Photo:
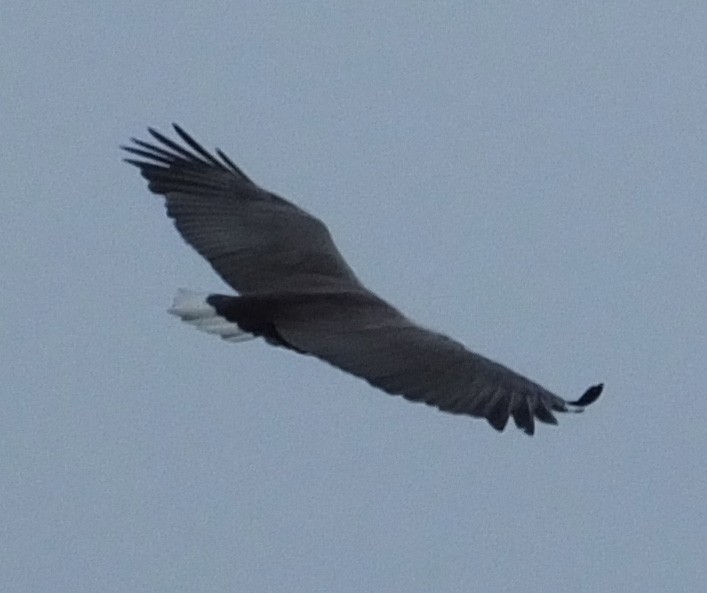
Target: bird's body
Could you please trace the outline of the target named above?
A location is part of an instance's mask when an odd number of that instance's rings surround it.
[[[151,129],[150,133],[162,146],[133,139],[135,146],[123,148],[141,159],[125,159],[140,168],[152,192],[165,196],[167,211],[183,238],[211,263],[216,272],[237,291],[238,296],[199,294],[181,291],[170,311],[198,328],[233,342],[257,336],[272,344],[317,357],[387,392],[432,405],[449,412],[486,418],[495,429],[503,431],[510,416],[527,434],[534,434],[535,420],[555,424],[554,412],[579,411],[598,398],[603,385],[592,386],[579,400],[570,403],[506,367],[468,350],[455,340],[415,324],[387,302],[368,290],[359,280],[338,251],[324,223],[293,204],[257,186],[219,149],[213,157],[177,125],[174,129],[190,150]]]

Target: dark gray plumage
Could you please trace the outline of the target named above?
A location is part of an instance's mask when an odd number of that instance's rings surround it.
[[[362,285],[336,248],[324,223],[287,201],[255,185],[220,149],[212,156],[178,126],[173,126],[186,148],[150,128],[155,144],[133,139],[134,145],[121,147],[139,158],[125,159],[140,169],[152,192],[165,196],[167,211],[183,238],[212,264],[214,269],[240,296],[204,295],[180,292],[171,311],[201,329],[233,341],[255,336],[303,354],[313,355],[363,379],[386,392],[438,407],[444,411],[486,418],[493,427],[502,432],[511,416],[517,426],[532,436],[536,420],[556,425],[555,412],[580,411],[599,397],[603,384],[592,386],[576,401],[568,402],[500,364],[472,352],[454,340],[417,325]]]

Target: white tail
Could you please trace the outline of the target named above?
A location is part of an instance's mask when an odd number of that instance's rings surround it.
[[[171,314],[178,316],[181,320],[194,326],[198,329],[207,333],[218,335],[227,341],[238,342],[256,338],[256,336],[242,330],[238,324],[222,317],[217,313],[216,309],[207,302],[208,293],[202,293],[180,288],[175,296],[172,307],[167,311]]]

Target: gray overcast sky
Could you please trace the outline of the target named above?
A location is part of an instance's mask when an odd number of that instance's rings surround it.
[[[3,0],[0,19],[1,303],[2,412],[0,416],[0,589],[4,592],[453,592],[486,591],[653,593],[702,591],[706,581],[707,346],[707,3],[695,1],[537,2],[152,2]],[[567,417],[530,439],[515,429],[499,435],[480,420],[450,416],[388,396],[326,365],[255,341],[234,346],[196,331],[164,313],[177,287],[225,291],[209,266],[184,244],[135,170],[122,163],[118,147],[150,125],[165,130],[176,120],[209,148],[218,145],[261,184],[323,218],[360,278],[411,316],[520,371],[567,397],[576,397],[593,382],[606,381],[605,395],[581,417]]]

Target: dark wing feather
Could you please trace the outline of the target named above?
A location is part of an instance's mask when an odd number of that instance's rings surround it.
[[[445,336],[414,324],[386,303],[373,295],[340,295],[339,300],[350,300],[352,305],[348,307],[325,306],[315,297],[308,306],[304,305],[294,310],[290,309],[275,324],[278,332],[287,343],[300,350],[320,358],[345,371],[362,378],[386,392],[431,405],[448,412],[483,417],[497,430],[503,430],[511,416],[517,426],[531,436],[535,430],[535,420],[551,424],[558,423],[553,412],[579,411],[598,397],[603,386],[595,386],[576,402],[569,402],[513,371],[489,359],[468,350],[461,344]]]
[[[135,146],[123,146],[124,150],[140,158],[125,160],[138,167],[148,181],[150,191],[165,196],[167,211],[183,238],[211,263],[216,272],[237,291],[245,293],[285,290],[311,291],[353,288],[359,289],[360,285],[353,272],[338,251],[326,227],[321,221],[285,200],[257,186],[229,159],[219,150],[217,154],[221,161],[209,153],[177,125],[174,129],[188,148],[182,146],[153,129],[148,130],[159,145],[133,139]]]

